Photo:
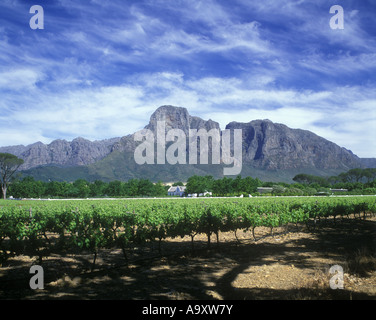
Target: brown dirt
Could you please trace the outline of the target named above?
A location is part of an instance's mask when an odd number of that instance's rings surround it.
[[[314,230],[309,230],[304,226],[289,226],[274,229],[271,237],[269,228],[256,228],[256,242],[250,232],[237,231],[237,241],[233,232],[219,234],[219,245],[214,234],[208,249],[206,235],[196,235],[192,252],[190,237],[162,241],[160,254],[157,243],[150,243],[129,253],[129,261],[127,266],[120,250],[103,250],[98,255],[95,269],[91,271],[92,254],[77,254],[53,255],[44,259],[45,286],[44,290],[31,290],[29,286],[30,275],[29,271],[31,264],[38,264],[36,257],[21,256],[13,257],[0,267],[0,299],[173,299],[215,300],[220,299],[347,299],[376,299],[376,217],[367,217],[367,219],[337,220],[335,224],[331,219],[323,222]],[[344,271],[344,289],[330,289],[329,282],[333,274],[328,273],[332,265],[340,265]]]

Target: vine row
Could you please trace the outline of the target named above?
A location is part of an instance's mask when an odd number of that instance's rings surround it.
[[[269,227],[271,231],[276,227],[292,224],[304,223],[308,225],[327,218],[339,219],[365,218],[367,214],[375,215],[376,211],[376,197],[350,197],[324,198],[298,197],[296,198],[270,198],[254,199],[236,198],[214,199],[162,199],[118,200],[56,201],[8,203],[0,207],[0,259],[4,261],[11,256],[22,254],[39,257],[40,261],[52,253],[60,253],[72,250],[78,251],[87,250],[92,251],[94,265],[99,250],[105,248],[121,248],[125,259],[127,259],[127,250],[150,241],[160,245],[163,239],[190,236],[192,245],[197,234],[207,234],[208,246],[213,233],[219,242],[219,233],[232,231],[236,234],[237,230],[251,230],[254,238],[256,227]]]

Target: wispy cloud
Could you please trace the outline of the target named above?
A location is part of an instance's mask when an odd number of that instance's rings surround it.
[[[192,114],[219,121],[223,127],[231,120],[246,122],[259,118],[265,118],[294,127],[311,130],[365,157],[376,156],[373,138],[368,129],[376,126],[375,109],[375,54],[376,50],[374,10],[376,6],[370,2],[340,1],[345,10],[345,30],[331,30],[329,25],[331,1],[322,0],[292,0],[285,2],[277,0],[251,1],[246,0],[222,1],[157,0],[153,1],[87,1],[59,0],[54,2],[40,1],[45,9],[45,30],[31,30],[28,25],[30,4],[24,1],[2,1],[0,18],[0,145],[27,144],[40,140],[47,143],[56,138],[72,139],[80,135],[93,140],[130,134],[146,125],[152,112],[161,105],[168,104],[186,107]]]

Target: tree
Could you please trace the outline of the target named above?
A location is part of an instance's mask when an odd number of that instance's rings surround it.
[[[7,189],[11,181],[13,175],[24,162],[24,160],[20,159],[16,156],[8,153],[0,153],[0,180],[2,192],[3,194],[3,198],[6,199],[6,195]]]
[[[364,171],[360,168],[355,168],[348,171],[347,174],[349,177],[351,182],[354,182],[355,179],[355,182],[360,182],[364,175]]]
[[[297,174],[292,180],[298,183],[305,185],[313,185],[315,184],[321,187],[325,187],[329,186],[329,183],[327,178],[323,177],[306,174]]]
[[[261,186],[262,184],[262,183],[258,178],[254,179],[251,177],[249,176],[242,179],[243,187],[243,191],[249,194],[251,193],[255,193],[257,191],[257,187]]]
[[[45,183],[41,181],[35,181],[34,177],[28,176],[27,176],[20,180],[15,181],[9,186],[8,190],[8,194],[10,191],[12,195],[13,196],[17,198],[39,198],[43,197],[44,194],[45,196],[46,188],[46,183]]]
[[[203,193],[206,191],[212,191],[213,185],[213,181],[214,181],[213,177],[209,175],[205,176],[201,176],[195,175],[189,178],[186,185],[186,193],[190,194],[191,193]]]
[[[109,182],[107,187],[106,189],[106,193],[110,196],[123,196],[124,194],[124,183],[118,180],[114,180],[114,181]]]
[[[104,182],[100,180],[95,180],[94,182],[89,185],[90,191],[90,196],[94,197],[99,196],[103,196],[104,194],[105,189],[107,186],[108,185]]]
[[[64,181],[60,182],[56,181],[51,181],[47,183],[46,190],[45,192],[47,196],[56,197],[70,197],[73,193],[74,195],[73,185],[69,183]]]
[[[242,188],[242,180],[241,175],[237,175],[235,179],[232,180],[232,187],[235,192],[240,192],[245,191]]]
[[[154,189],[153,196],[165,196],[167,195],[167,191],[165,187],[161,181],[157,181],[159,182],[154,185]]]
[[[286,189],[286,188],[281,185],[274,185],[273,187],[272,194],[276,195],[280,195],[284,193]]]
[[[140,179],[138,182],[138,195],[141,196],[149,196],[153,195],[154,187],[153,183],[150,180],[146,179]]]
[[[75,196],[78,197],[82,198],[86,198],[88,197],[90,193],[90,189],[87,181],[83,179],[78,179],[72,183],[75,190]]]
[[[213,183],[213,191],[216,195],[223,196],[233,193],[233,179],[225,176],[221,179],[215,180]]]

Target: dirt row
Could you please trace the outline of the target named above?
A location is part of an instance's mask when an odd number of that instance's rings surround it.
[[[77,254],[73,252],[62,255],[52,255],[43,261],[44,279],[44,290],[30,290],[29,281],[32,276],[29,272],[31,265],[39,263],[36,257],[21,256],[13,257],[0,267],[0,299],[124,299],[128,300],[165,299],[179,300],[184,299],[206,300],[253,299],[376,299],[376,217],[367,217],[367,219],[354,219],[322,222],[315,230],[308,229],[303,225],[291,225],[273,229],[273,237],[268,228],[256,228],[256,241],[250,232],[237,231],[236,238],[234,232],[219,234],[219,244],[213,235],[209,249],[206,235],[196,235],[193,250],[190,237],[163,240],[159,252],[157,243],[151,243],[129,252],[129,262],[125,262],[121,250],[104,250],[99,253],[92,271],[92,261],[93,255],[89,253]],[[335,264],[343,269],[343,288],[335,289],[330,288],[330,280],[337,275],[329,271]]]

